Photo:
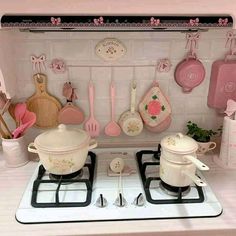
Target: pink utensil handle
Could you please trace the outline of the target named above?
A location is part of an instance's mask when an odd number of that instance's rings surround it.
[[[95,118],[94,117],[94,86],[91,80],[89,83],[89,95],[90,109],[90,113],[91,117]]]
[[[115,113],[115,86],[113,81],[112,80],[110,88],[111,98],[111,116],[113,122],[115,119],[114,115]]]

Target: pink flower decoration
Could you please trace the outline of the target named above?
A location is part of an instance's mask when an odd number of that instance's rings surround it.
[[[98,18],[99,19],[94,18],[94,24],[97,25],[102,25],[104,22],[104,20],[102,16]]]
[[[195,18],[197,19],[190,19],[189,24],[192,26],[198,26],[199,22],[199,18]]]
[[[57,74],[62,73],[64,73],[66,70],[66,66],[65,62],[61,59],[53,59],[51,64],[50,67],[51,69],[52,67],[53,72]]]
[[[156,101],[157,100],[153,100],[149,102],[148,107],[147,109],[149,114],[153,116],[158,115],[160,114],[161,110],[161,106],[160,102]]]
[[[151,17],[150,22],[151,25],[158,26],[160,23],[160,19],[156,19],[153,17]]]
[[[61,18],[59,17],[57,18],[51,17],[51,23],[54,25],[59,25],[61,22]]]
[[[224,18],[226,19],[219,18],[218,22],[219,26],[226,26],[228,23],[228,18]]]

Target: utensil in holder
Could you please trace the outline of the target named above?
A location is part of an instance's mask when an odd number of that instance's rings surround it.
[[[7,168],[8,167],[19,167],[24,165],[28,163],[29,161],[28,155],[27,146],[24,139],[24,136],[21,137],[16,139],[6,139],[2,138],[2,142],[3,156],[5,160]]]

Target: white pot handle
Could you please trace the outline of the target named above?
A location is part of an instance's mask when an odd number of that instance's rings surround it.
[[[89,145],[88,150],[90,150],[96,148],[98,144],[96,140],[95,139],[91,139]]]
[[[200,170],[209,170],[209,167],[203,163],[193,156],[189,155],[184,155],[183,158],[190,161]]]
[[[38,151],[34,145],[34,143],[30,143],[28,146],[28,150],[29,152],[38,154]]]
[[[189,177],[196,185],[201,187],[206,186],[208,185],[198,177],[196,175],[192,175],[192,174],[188,172],[183,170],[182,173],[183,174]]]

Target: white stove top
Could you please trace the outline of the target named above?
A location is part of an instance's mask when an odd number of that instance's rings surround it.
[[[119,220],[163,219],[172,218],[207,217],[211,217],[220,215],[222,211],[222,207],[209,186],[203,187],[204,201],[199,203],[163,204],[152,204],[147,201],[139,172],[135,154],[141,149],[126,148],[125,150],[116,148],[118,149],[95,149],[94,152],[97,156],[96,161],[96,167],[91,202],[88,206],[82,207],[60,207],[52,208],[50,207],[36,208],[31,205],[32,190],[34,181],[37,177],[38,173],[38,167],[35,171],[25,191],[16,214],[16,219],[21,223],[36,223],[59,222],[73,222],[96,221]],[[131,168],[133,171],[130,175],[122,177],[123,195],[126,201],[125,206],[121,207],[114,204],[118,194],[118,176],[108,176],[109,163],[116,157],[120,157],[124,158],[127,167]],[[80,183],[61,185],[59,196],[61,202],[85,201],[86,195],[85,185]],[[58,187],[56,183],[47,183],[40,185],[37,202],[53,202],[55,198],[55,194],[54,190]],[[169,196],[160,189],[158,181],[152,181],[150,193],[153,199],[176,199],[176,197]],[[147,168],[146,172],[147,176],[158,177],[158,166],[152,166]],[[96,202],[101,193],[107,199],[107,205],[104,207],[98,207]],[[143,206],[138,206],[134,203],[136,197],[142,192],[145,202]],[[188,198],[195,198],[199,195],[194,185],[190,191],[183,199]],[[149,161],[155,161],[151,155],[145,155],[142,160]],[[89,174],[84,168],[83,177]],[[206,181],[201,173],[197,174],[205,181]],[[47,173],[42,179],[49,179]]]

